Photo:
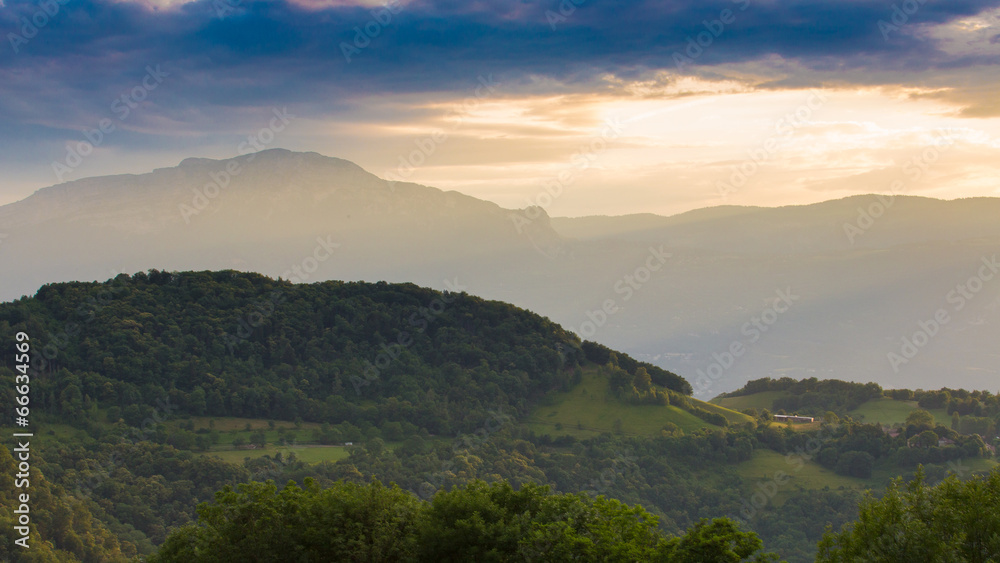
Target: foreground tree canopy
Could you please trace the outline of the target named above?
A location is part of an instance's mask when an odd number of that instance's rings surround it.
[[[579,494],[553,494],[545,487],[528,484],[517,490],[505,482],[489,484],[479,481],[438,494],[427,503],[394,486],[388,487],[376,482],[364,486],[342,481],[325,491],[308,478],[303,489],[291,483],[279,492],[273,482],[244,484],[218,492],[214,503],[200,505],[198,522],[173,532],[150,562],[294,561],[299,562],[352,561],[429,561],[440,562],[573,561],[754,562],[775,561],[774,555],[760,553],[763,544],[755,534],[741,531],[729,519],[703,520],[682,536],[669,538],[657,531],[657,518],[640,507],[630,507],[618,501]]]
[[[953,475],[934,487],[926,486],[922,470],[914,480],[904,486],[897,479],[880,500],[868,495],[862,502],[858,520],[838,533],[828,532],[820,544],[818,563],[835,563],[861,561],[876,563],[885,562],[919,561],[929,563],[983,563],[1000,561],[1000,471],[993,471],[988,477],[979,477],[963,482]]]

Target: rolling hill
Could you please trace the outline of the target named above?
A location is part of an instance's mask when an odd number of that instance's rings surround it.
[[[658,516],[663,530],[677,534],[703,519],[728,515],[744,520],[791,561],[807,561],[826,523],[838,525],[853,517],[857,492],[863,486],[880,487],[890,475],[911,473],[919,462],[941,476],[956,462],[973,471],[990,468],[986,446],[977,438],[955,435],[954,444],[926,449],[908,448],[904,437],[890,437],[877,426],[852,423],[829,428],[785,430],[758,418],[690,397],[693,388],[682,377],[591,341],[585,341],[546,318],[514,306],[456,291],[440,292],[410,284],[335,282],[300,284],[237,271],[171,272],[155,270],[100,282],[46,283],[31,297],[0,304],[0,340],[13,342],[18,331],[30,336],[31,427],[36,435],[31,465],[73,502],[82,527],[88,514],[117,539],[121,553],[149,554],[175,528],[191,521],[196,506],[227,485],[251,481],[301,482],[308,477],[327,487],[338,481],[396,483],[420,498],[476,480],[547,484],[559,491],[603,495],[642,505]],[[53,547],[83,560],[86,546],[57,531],[59,521],[39,519],[39,534],[54,539]],[[746,503],[784,466],[795,477],[750,513]],[[10,419],[18,365],[0,364],[6,421]],[[787,534],[788,518],[809,510],[826,515]],[[841,384],[849,400],[882,389],[877,386]],[[822,455],[801,454],[821,438]]]

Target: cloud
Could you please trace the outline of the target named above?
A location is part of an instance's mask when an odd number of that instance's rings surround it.
[[[232,105],[267,100],[311,99],[328,94],[355,95],[376,92],[426,92],[458,89],[479,73],[495,73],[513,83],[530,83],[530,76],[547,76],[568,84],[594,85],[602,74],[612,72],[628,80],[661,69],[676,70],[675,53],[685,54],[690,42],[711,29],[718,33],[685,71],[708,72],[714,65],[747,63],[775,56],[830,75],[851,70],[905,69],[912,72],[985,63],[971,55],[951,56],[918,32],[922,28],[970,17],[1000,5],[1000,0],[955,0],[925,4],[886,42],[877,21],[891,21],[893,13],[889,2],[857,0],[853,2],[728,0],[673,2],[583,2],[576,8],[569,0],[533,3],[484,0],[473,2],[433,2],[425,0],[399,4],[397,14],[375,16],[381,8],[336,3],[317,9],[282,1],[204,0],[155,10],[143,3],[72,0],[16,55],[7,52],[0,61],[0,72],[54,75],[72,92],[105,92],[151,62],[171,65],[185,85],[186,98]],[[32,16],[38,5],[18,0],[0,16],[5,28],[17,29],[19,18]],[[363,45],[348,64],[342,45]],[[550,26],[550,17],[568,5],[575,9]],[[225,17],[218,17],[219,3],[233,8]],[[731,10],[730,24],[720,23],[724,10]]]
[[[1000,59],[988,48],[1000,33],[999,0],[951,0],[944,2],[907,1],[920,7],[886,37],[878,22],[892,22],[894,4],[886,0],[792,0],[620,1],[398,0],[390,11],[367,0],[136,0],[57,0],[60,10],[14,51],[12,43],[0,46],[0,164],[23,163],[45,166],[102,119],[116,119],[112,104],[141,84],[149,66],[161,65],[169,77],[139,103],[106,142],[105,150],[199,149],[231,144],[274,107],[285,107],[316,122],[396,123],[422,119],[433,112],[430,101],[448,103],[467,95],[480,76],[491,75],[503,85],[502,96],[552,96],[603,95],[668,98],[721,92],[888,85],[917,88],[914,94],[948,102],[967,117],[1000,116],[996,92]],[[0,14],[0,28],[15,34],[41,10],[36,2],[9,0]],[[678,54],[689,59],[679,69]]]

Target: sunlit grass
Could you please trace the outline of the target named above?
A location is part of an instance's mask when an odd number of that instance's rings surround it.
[[[912,411],[920,408],[916,401],[899,401],[888,398],[883,398],[869,401],[848,413],[855,419],[868,423],[873,423],[877,422],[886,425],[903,424],[908,416]],[[926,409],[934,416],[937,423],[946,426],[950,425],[951,418],[945,409]]]
[[[719,405],[732,410],[739,411],[749,408],[764,409],[773,410],[772,406],[775,399],[788,395],[785,391],[766,391],[749,395],[732,397],[718,398],[712,399],[711,403]]]
[[[686,432],[693,432],[703,428],[719,428],[675,406],[631,405],[610,396],[607,379],[599,373],[596,367],[584,371],[582,382],[568,392],[552,394],[548,405],[538,407],[527,420],[527,426],[538,434],[570,435],[580,438],[591,437],[606,432],[615,432],[617,425],[623,435],[658,435],[666,424],[673,423]],[[710,411],[721,413],[733,422],[746,422],[752,420],[748,416],[696,400],[690,399],[695,404]]]

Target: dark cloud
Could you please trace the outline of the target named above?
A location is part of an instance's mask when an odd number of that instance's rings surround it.
[[[475,86],[477,76],[492,74],[511,88],[540,75],[572,88],[588,88],[608,71],[627,79],[661,69],[676,70],[675,53],[686,53],[690,40],[707,39],[714,28],[710,46],[692,50],[685,72],[698,73],[724,63],[745,63],[776,55],[832,82],[864,74],[876,83],[881,72],[912,75],[997,62],[977,57],[952,58],[915,31],[922,26],[943,23],[1000,5],[1000,0],[907,1],[918,8],[901,28],[884,35],[877,22],[891,22],[894,3],[886,1],[772,0],[692,0],[683,2],[591,0],[536,2],[502,0],[448,1],[419,0],[405,4],[385,22],[387,11],[356,6],[309,10],[283,1],[203,0],[171,9],[152,10],[136,3],[101,0],[65,0],[55,15],[14,53],[11,43],[0,46],[0,119],[36,129],[29,137],[50,137],[62,127],[67,137],[111,114],[111,103],[143,81],[148,66],[160,65],[170,76],[158,92],[152,92],[128,125],[137,128],[155,118],[206,130],[222,129],[243,108],[290,105],[329,115],[349,109],[350,103],[374,94],[465,91]],[[17,35],[24,18],[39,17],[39,4],[13,0],[0,13],[0,28]],[[732,11],[732,22],[721,28],[715,23],[727,9]],[[343,45],[357,46],[346,61]]]

